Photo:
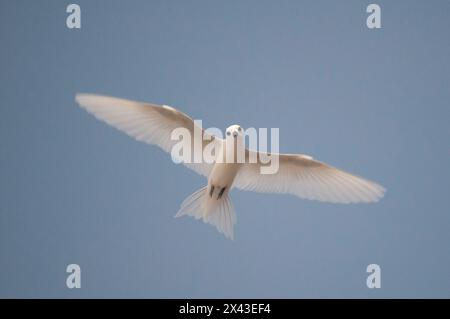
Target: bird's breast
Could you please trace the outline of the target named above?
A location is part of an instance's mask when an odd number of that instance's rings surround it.
[[[213,168],[209,176],[208,181],[208,185],[213,185],[217,187],[226,187],[231,188],[232,184],[241,164],[237,163],[215,163]]]

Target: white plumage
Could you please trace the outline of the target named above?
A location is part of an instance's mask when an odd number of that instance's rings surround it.
[[[279,154],[279,170],[274,174],[261,174],[260,169],[263,164],[259,161],[250,164],[248,159],[255,155],[258,160],[260,154],[254,154],[252,150],[245,150],[246,163],[224,163],[218,160],[213,163],[194,163],[194,151],[190,163],[184,162],[187,167],[208,178],[208,185],[186,198],[176,216],[190,215],[213,225],[228,238],[233,238],[233,227],[236,222],[236,217],[228,192],[234,187],[244,190],[266,193],[288,193],[302,198],[337,203],[363,203],[376,202],[384,196],[385,189],[376,183],[340,170],[318,161],[307,155],[295,154]],[[105,96],[86,94],[77,94],[76,100],[80,106],[100,119],[140,141],[158,146],[169,153],[177,141],[170,139],[173,129],[184,128],[190,131],[193,140],[195,123],[189,116],[171,107],[133,101]],[[223,139],[209,135],[199,128],[203,136],[200,152],[212,142],[218,150],[216,159],[224,158],[227,143],[232,143],[243,138],[243,131],[239,125],[232,125],[227,130],[227,137]]]

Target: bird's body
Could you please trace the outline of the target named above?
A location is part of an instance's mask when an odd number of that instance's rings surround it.
[[[224,141],[222,144],[218,153],[218,157],[222,160],[216,160],[210,174],[208,178],[208,186],[222,187],[226,187],[230,189],[236,176],[238,172],[241,164],[237,162],[236,148],[234,148],[235,151],[233,155],[232,160],[227,162],[226,154],[227,146],[227,142],[229,143],[233,141]]]
[[[211,197],[214,198],[214,195],[218,194],[224,189],[226,195],[232,187],[235,178],[238,172],[239,168],[239,164],[235,163],[215,163],[213,168],[208,179],[208,188],[211,193]]]
[[[261,157],[269,154],[245,149],[243,158],[239,158],[239,146],[244,144],[244,130],[238,125],[233,125],[227,128],[225,139],[211,136],[196,126],[195,122],[185,114],[171,107],[138,102],[99,95],[78,94],[75,99],[81,106],[98,118],[123,131],[140,141],[156,145],[170,153],[176,142],[171,138],[175,129],[182,128],[196,137],[195,131],[200,130],[202,139],[200,150],[193,150],[192,159],[211,145],[215,147],[215,157],[212,162],[204,161],[200,163],[190,159],[182,163],[207,178],[207,185],[194,193],[184,200],[176,216],[190,215],[213,225],[228,238],[233,238],[233,227],[236,222],[236,216],[229,195],[230,191],[234,187],[244,190],[268,193],[288,193],[307,199],[339,203],[360,203],[375,202],[384,196],[385,188],[375,183],[340,170],[302,154],[275,154],[279,162],[279,169],[272,174],[261,174],[262,168],[266,165],[261,161]],[[187,144],[195,145],[194,137]],[[257,161],[250,161],[253,157]]]
[[[216,226],[220,232],[224,233],[228,237],[233,238],[233,226],[236,222],[236,216],[230,199],[229,198],[229,193],[233,186],[234,181],[242,164],[238,163],[237,156],[236,138],[228,138],[222,141],[217,146],[217,156],[209,175],[207,186],[201,189],[192,195],[182,204],[180,209],[176,216],[190,215],[198,219],[201,219]],[[236,135],[236,137],[242,138],[242,135]]]
[[[227,193],[231,189],[235,178],[241,166],[241,163],[238,163],[237,152],[238,152],[235,141],[235,140],[230,138],[225,140],[221,143],[219,148],[217,157],[213,167],[208,178],[208,186],[210,190],[212,186],[216,189],[225,188]],[[228,161],[227,158],[227,150],[231,150],[229,149],[233,149],[232,155],[228,155]]]

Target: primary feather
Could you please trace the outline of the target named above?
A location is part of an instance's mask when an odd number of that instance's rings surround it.
[[[171,140],[171,134],[174,129],[179,128],[185,128],[189,130],[192,140],[190,145],[193,145],[195,123],[189,116],[169,106],[138,102],[129,100],[105,96],[89,94],[76,94],[76,100],[79,105],[97,118],[122,131],[140,141],[150,144],[157,145],[165,151],[170,153],[173,146],[177,141]],[[190,163],[183,163],[188,167],[192,169],[198,173],[207,177],[213,165],[206,163],[195,163],[192,159]],[[212,142],[216,142],[217,138],[210,136],[202,140],[202,149]],[[197,129],[201,130],[203,135],[207,135],[201,128],[197,127]],[[195,151],[194,147],[190,148]],[[191,156],[194,157],[193,151]]]

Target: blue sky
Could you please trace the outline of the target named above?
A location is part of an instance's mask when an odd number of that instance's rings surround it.
[[[0,142],[0,297],[79,297],[200,298],[411,297],[450,297],[450,242],[449,155],[450,1],[375,1],[382,7],[382,29],[370,30],[365,26],[367,1],[78,1],[82,11],[82,29],[70,30],[65,26],[65,1],[3,1],[0,5]],[[237,191],[231,193],[238,219],[234,241],[229,241],[210,226],[189,218],[173,219],[183,199],[206,183],[204,178],[170,160],[170,156],[159,149],[138,142],[100,122],[76,106],[73,98],[77,92],[90,92],[171,105],[210,126],[224,128],[236,122],[244,127],[280,127],[280,152],[309,154],[333,165],[376,181],[387,188],[386,198],[374,205],[341,205],[312,202],[285,195],[271,195]],[[67,264],[78,263],[82,271],[82,288],[69,290],[65,285]],[[381,265],[383,286],[379,289],[366,288],[366,266],[373,263]]]

